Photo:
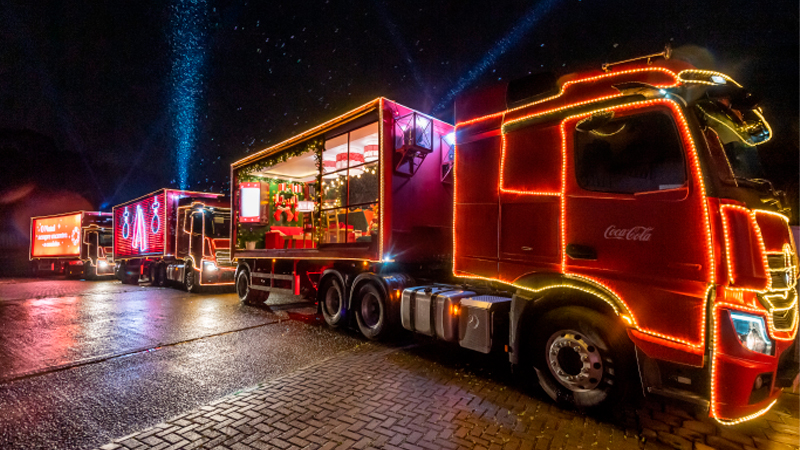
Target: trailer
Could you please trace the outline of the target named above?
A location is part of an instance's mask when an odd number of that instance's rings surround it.
[[[231,262],[229,250],[230,201],[221,194],[169,189],[163,189],[113,207],[114,231],[114,259],[117,264],[117,276],[124,284],[137,284],[141,281],[149,281],[152,286],[180,285],[192,293],[208,286],[232,286],[235,267]]]
[[[675,398],[701,406],[721,424],[732,425],[765,414],[798,375],[797,248],[790,231],[785,197],[764,180],[746,178],[759,146],[773,134],[754,98],[729,76],[671,60],[668,52],[604,66],[599,70],[561,76],[539,74],[488,88],[456,100],[456,127],[382,97],[231,165],[232,206],[231,255],[237,261],[236,290],[243,302],[258,303],[273,294],[314,300],[330,327],[355,326],[369,339],[381,339],[402,328],[481,352],[506,352],[513,367],[534,372],[542,389],[556,401],[583,409],[607,409],[636,392]]]
[[[56,215],[32,217],[31,222],[29,257],[34,275],[53,274],[65,274],[71,277],[83,277],[91,279],[106,276],[114,276],[114,265],[111,259],[112,244],[111,240],[112,226],[111,213],[92,211],[76,211]]]

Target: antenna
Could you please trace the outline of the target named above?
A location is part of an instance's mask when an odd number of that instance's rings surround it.
[[[601,66],[603,71],[607,72],[611,66],[619,65],[636,61],[643,60],[647,60],[647,64],[649,65],[652,63],[652,59],[662,57],[667,60],[671,57],[672,51],[670,44],[667,44],[663,52],[654,54],[637,57],[621,61],[610,63],[605,63]]]

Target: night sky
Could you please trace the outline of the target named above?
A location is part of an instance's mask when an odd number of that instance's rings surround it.
[[[538,1],[317,1],[204,2],[183,0],[54,2],[25,0],[0,4],[0,146],[4,169],[0,184],[0,215],[11,216],[17,224],[0,239],[26,238],[29,216],[82,208],[105,208],[164,187],[179,187],[182,182],[192,189],[228,192],[229,164],[381,95],[451,122],[454,95],[537,71],[571,72],[598,68],[603,63],[661,51],[667,43],[693,55],[701,68],[721,70],[764,98],[761,104],[777,136],[763,148],[768,175],[796,198],[798,171],[798,5],[796,1],[751,2],[550,0]]]

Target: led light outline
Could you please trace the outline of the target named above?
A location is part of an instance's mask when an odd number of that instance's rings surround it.
[[[561,200],[561,213],[560,217],[561,273],[566,276],[572,276],[596,283],[613,293],[611,289],[602,283],[589,277],[566,272],[566,254],[565,249],[566,235],[565,216],[567,160],[566,155],[566,136],[565,125],[567,121],[590,116],[598,112],[633,109],[663,105],[669,107],[677,120],[682,140],[689,156],[693,177],[700,193],[706,239],[706,262],[709,285],[713,285],[715,278],[714,256],[708,202],[697,150],[684,114],[677,103],[669,99],[650,99],[609,107],[570,116],[562,120],[560,125],[562,140],[562,190],[560,194]],[[698,343],[642,328],[638,324],[632,312],[630,320],[625,320],[639,331],[657,337],[679,343],[691,348],[700,349],[705,348],[705,334],[706,312],[704,307],[700,325],[700,339]],[[618,96],[614,95],[564,106],[522,117],[501,124],[501,136],[505,136],[505,129],[507,125],[538,116]],[[454,215],[453,232],[454,238],[453,275],[460,278],[474,278],[510,284],[500,279],[457,274],[455,261],[457,253],[455,233],[455,206],[458,202],[454,200]],[[579,82],[624,73],[617,72],[575,81]],[[532,191],[523,193],[529,195],[550,195],[550,193]],[[495,117],[523,107],[514,108],[514,109],[483,117]],[[627,305],[620,296],[614,293],[624,306],[630,311]],[[512,283],[512,286],[528,290],[532,290]],[[540,103],[559,96],[559,94],[551,98],[532,103]],[[453,165],[457,167],[458,152],[456,148],[456,160]],[[456,127],[473,122],[468,121],[456,125]],[[457,196],[457,181],[454,181],[455,192]],[[501,162],[501,168],[504,164],[504,153]],[[649,69],[637,69],[636,71],[645,71]],[[502,144],[505,148],[505,139]],[[503,175],[501,170],[501,181]]]
[[[742,308],[741,306],[720,302],[714,305],[714,310],[712,314],[712,325],[714,332],[712,336],[711,374],[710,381],[711,386],[710,411],[711,416],[721,425],[730,426],[745,422],[761,416],[765,414],[777,403],[777,399],[772,401],[768,406],[754,413],[735,419],[724,418],[720,416],[717,410],[717,362],[718,354],[717,349],[719,332],[719,323],[720,321],[718,317],[719,311],[723,306],[729,309],[741,311],[747,311],[751,308]],[[759,315],[763,315],[763,311],[758,311]]]
[[[218,193],[184,190],[176,190],[168,188],[162,188],[123,203],[116,205],[112,207],[112,223],[114,227],[114,238],[116,243],[116,221],[115,217],[117,208],[123,207],[127,207],[134,203],[151,196],[164,194],[165,204],[169,199],[169,193],[174,192],[183,197],[192,196],[198,196],[204,198],[215,198],[217,199],[224,198],[224,194]],[[142,256],[123,256],[117,257],[116,252],[116,245],[114,245],[112,254],[115,261],[124,261],[147,258]],[[170,227],[163,227],[163,242],[165,243],[164,254],[156,257],[162,257],[173,256],[167,253],[168,248],[167,229]],[[163,208],[162,212],[165,222],[167,217],[166,212],[167,208]]]
[[[498,117],[525,108],[550,101],[560,97],[565,93],[567,88],[575,84],[593,82],[605,78],[644,72],[661,72],[673,77],[676,81],[671,85],[657,85],[654,87],[663,88],[668,88],[680,86],[680,80],[676,74],[671,70],[663,67],[645,67],[643,68],[631,69],[615,72],[609,72],[588,77],[564,82],[559,88],[559,92],[553,96],[531,102],[520,106],[496,113],[490,114],[458,123],[456,127],[469,125],[473,123],[488,119]],[[619,93],[611,96],[596,98],[589,101],[573,104],[573,106],[590,102],[599,101],[604,99],[618,97],[624,94]],[[563,108],[556,108],[550,112],[557,110]]]
[[[314,134],[318,131],[336,122],[349,116],[353,116],[375,107],[381,103],[384,97],[379,97],[354,109],[346,112],[338,116],[312,128],[269,147],[231,164],[232,168],[237,168],[245,164],[254,160],[263,155],[270,154],[275,150],[291,143],[302,140],[304,138]]]
[[[152,234],[156,234],[160,231],[161,223],[158,211],[160,205],[157,196],[151,206],[153,211],[153,215],[151,219],[151,223],[150,223]],[[153,222],[156,222],[155,226],[154,227]]]

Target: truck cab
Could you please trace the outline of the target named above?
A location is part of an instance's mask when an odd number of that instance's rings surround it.
[[[528,78],[457,102],[454,274],[460,278],[489,280],[513,288],[509,342],[511,362],[536,367],[543,388],[552,396],[579,406],[597,404],[622,392],[623,379],[609,375],[637,365],[645,391],[678,398],[707,406],[711,416],[728,425],[764,414],[797,374],[797,250],[789,228],[786,201],[765,181],[757,178],[757,146],[771,138],[771,130],[753,97],[728,75],[697,69],[681,61],[648,58],[607,66],[601,71],[568,75],[550,83]],[[580,324],[595,324],[576,333]]]
[[[201,202],[189,199],[178,206],[175,261],[166,265],[166,278],[170,281],[181,283],[187,286],[204,286],[222,284],[232,285],[234,269],[230,259],[230,208],[228,202],[206,200]]]

